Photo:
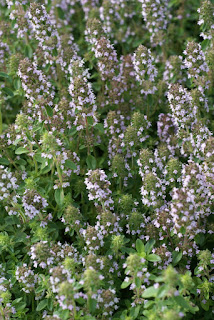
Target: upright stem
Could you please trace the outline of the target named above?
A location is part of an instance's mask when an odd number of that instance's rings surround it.
[[[90,147],[88,142],[89,140],[89,134],[88,125],[87,116],[85,121],[86,125],[86,131],[87,143],[87,147],[88,155],[90,155]]]
[[[59,178],[61,186],[62,188],[63,181],[61,171],[59,165],[56,160],[56,157],[54,160],[56,164],[57,171]]]
[[[76,319],[77,312],[76,311],[76,305],[74,300],[72,301],[73,303],[73,310],[74,320]]]
[[[32,291],[32,311],[36,310],[35,309],[35,306],[34,295]]]
[[[0,107],[0,134],[2,134],[2,117],[1,104]]]
[[[5,319],[2,303],[0,307],[0,312],[3,318],[3,320],[5,320]]]

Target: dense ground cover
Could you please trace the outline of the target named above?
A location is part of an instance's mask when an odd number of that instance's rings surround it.
[[[213,319],[214,279],[213,273],[214,261],[213,247],[214,151],[214,4],[210,0],[69,0],[21,1],[0,0],[0,212],[1,216],[0,235],[0,319],[44,320],[110,320],[143,320]]]

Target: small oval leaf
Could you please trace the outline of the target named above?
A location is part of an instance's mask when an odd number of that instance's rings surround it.
[[[158,255],[154,254],[149,254],[146,259],[151,262],[160,262],[161,260],[161,259]]]
[[[29,151],[29,150],[23,147],[19,147],[19,148],[15,150],[15,154],[19,155],[22,154],[30,152]]]

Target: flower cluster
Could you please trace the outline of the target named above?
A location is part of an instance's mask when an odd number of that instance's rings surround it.
[[[20,282],[23,287],[23,291],[27,293],[29,293],[33,291],[38,280],[38,277],[31,268],[26,265],[28,264],[23,264],[22,266],[18,267],[17,266],[16,275],[16,279]]]
[[[168,8],[169,0],[157,0],[153,1],[149,0],[139,0],[140,3],[141,1],[142,7],[142,15],[144,20],[146,24],[147,29],[150,34],[150,41],[152,45],[152,46],[161,45],[164,41],[164,32],[169,22],[171,16]]]
[[[190,92],[185,88],[180,85],[176,84],[175,84],[171,86],[168,94],[168,98],[173,117],[177,126],[178,126],[178,129],[183,128],[190,128],[197,120],[197,114],[198,110],[197,106],[194,102]]]
[[[92,117],[95,125],[97,121],[95,114],[97,108],[95,100],[95,96],[92,90],[91,84],[88,80],[90,76],[89,75],[88,71],[83,68],[83,61],[78,60],[74,61],[71,60],[70,63],[69,70],[71,78],[70,79],[71,82],[69,86],[69,92],[72,98],[70,105],[72,112],[77,116],[73,124],[77,126],[77,130],[81,130],[88,126],[87,123],[87,117]]]
[[[88,177],[85,180],[86,187],[89,192],[89,200],[95,200],[96,203],[97,201],[107,208],[113,205],[113,199],[112,201],[111,194],[113,192],[109,189],[110,183],[104,171],[100,169],[95,169],[97,170],[89,170],[87,174]]]
[[[136,78],[140,83],[142,87],[141,92],[142,93],[146,95],[149,94],[154,94],[157,89],[157,87],[152,83],[154,82],[158,72],[155,66],[154,65],[154,58],[151,54],[151,50],[141,45],[142,46],[139,46],[135,54],[134,55],[134,66],[136,74]]]
[[[31,219],[32,219],[36,216],[42,213],[48,205],[47,201],[36,192],[38,191],[34,190],[26,189],[23,195],[22,201],[25,214]]]
[[[116,72],[118,68],[118,63],[117,54],[113,46],[110,42],[105,36],[101,26],[98,20],[93,19],[88,21],[87,28],[85,33],[86,35],[86,39],[92,46],[92,50],[94,53],[96,60],[97,58],[99,71],[101,75],[101,79],[104,81],[108,79],[112,79],[115,75]]]

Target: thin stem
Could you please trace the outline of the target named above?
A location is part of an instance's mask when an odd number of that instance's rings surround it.
[[[2,253],[1,256],[3,263],[5,263],[4,255]]]
[[[35,164],[35,171],[37,175],[38,173],[38,167],[37,162],[34,158],[33,156],[34,166]]]
[[[90,146],[88,142],[89,140],[89,134],[88,125],[87,116],[85,121],[86,123],[86,132],[87,146],[88,155],[90,155]]]
[[[35,304],[34,295],[32,291],[32,309],[33,313],[35,309]]]
[[[2,117],[1,105],[0,108],[0,134],[2,134],[3,129],[2,126],[3,128]]]
[[[5,318],[2,304],[1,303],[0,312],[3,318],[3,320],[5,320]]]
[[[57,164],[56,157],[54,160],[56,164],[57,171],[59,178],[61,186],[62,186],[63,182],[61,171],[61,170],[58,163]]]

